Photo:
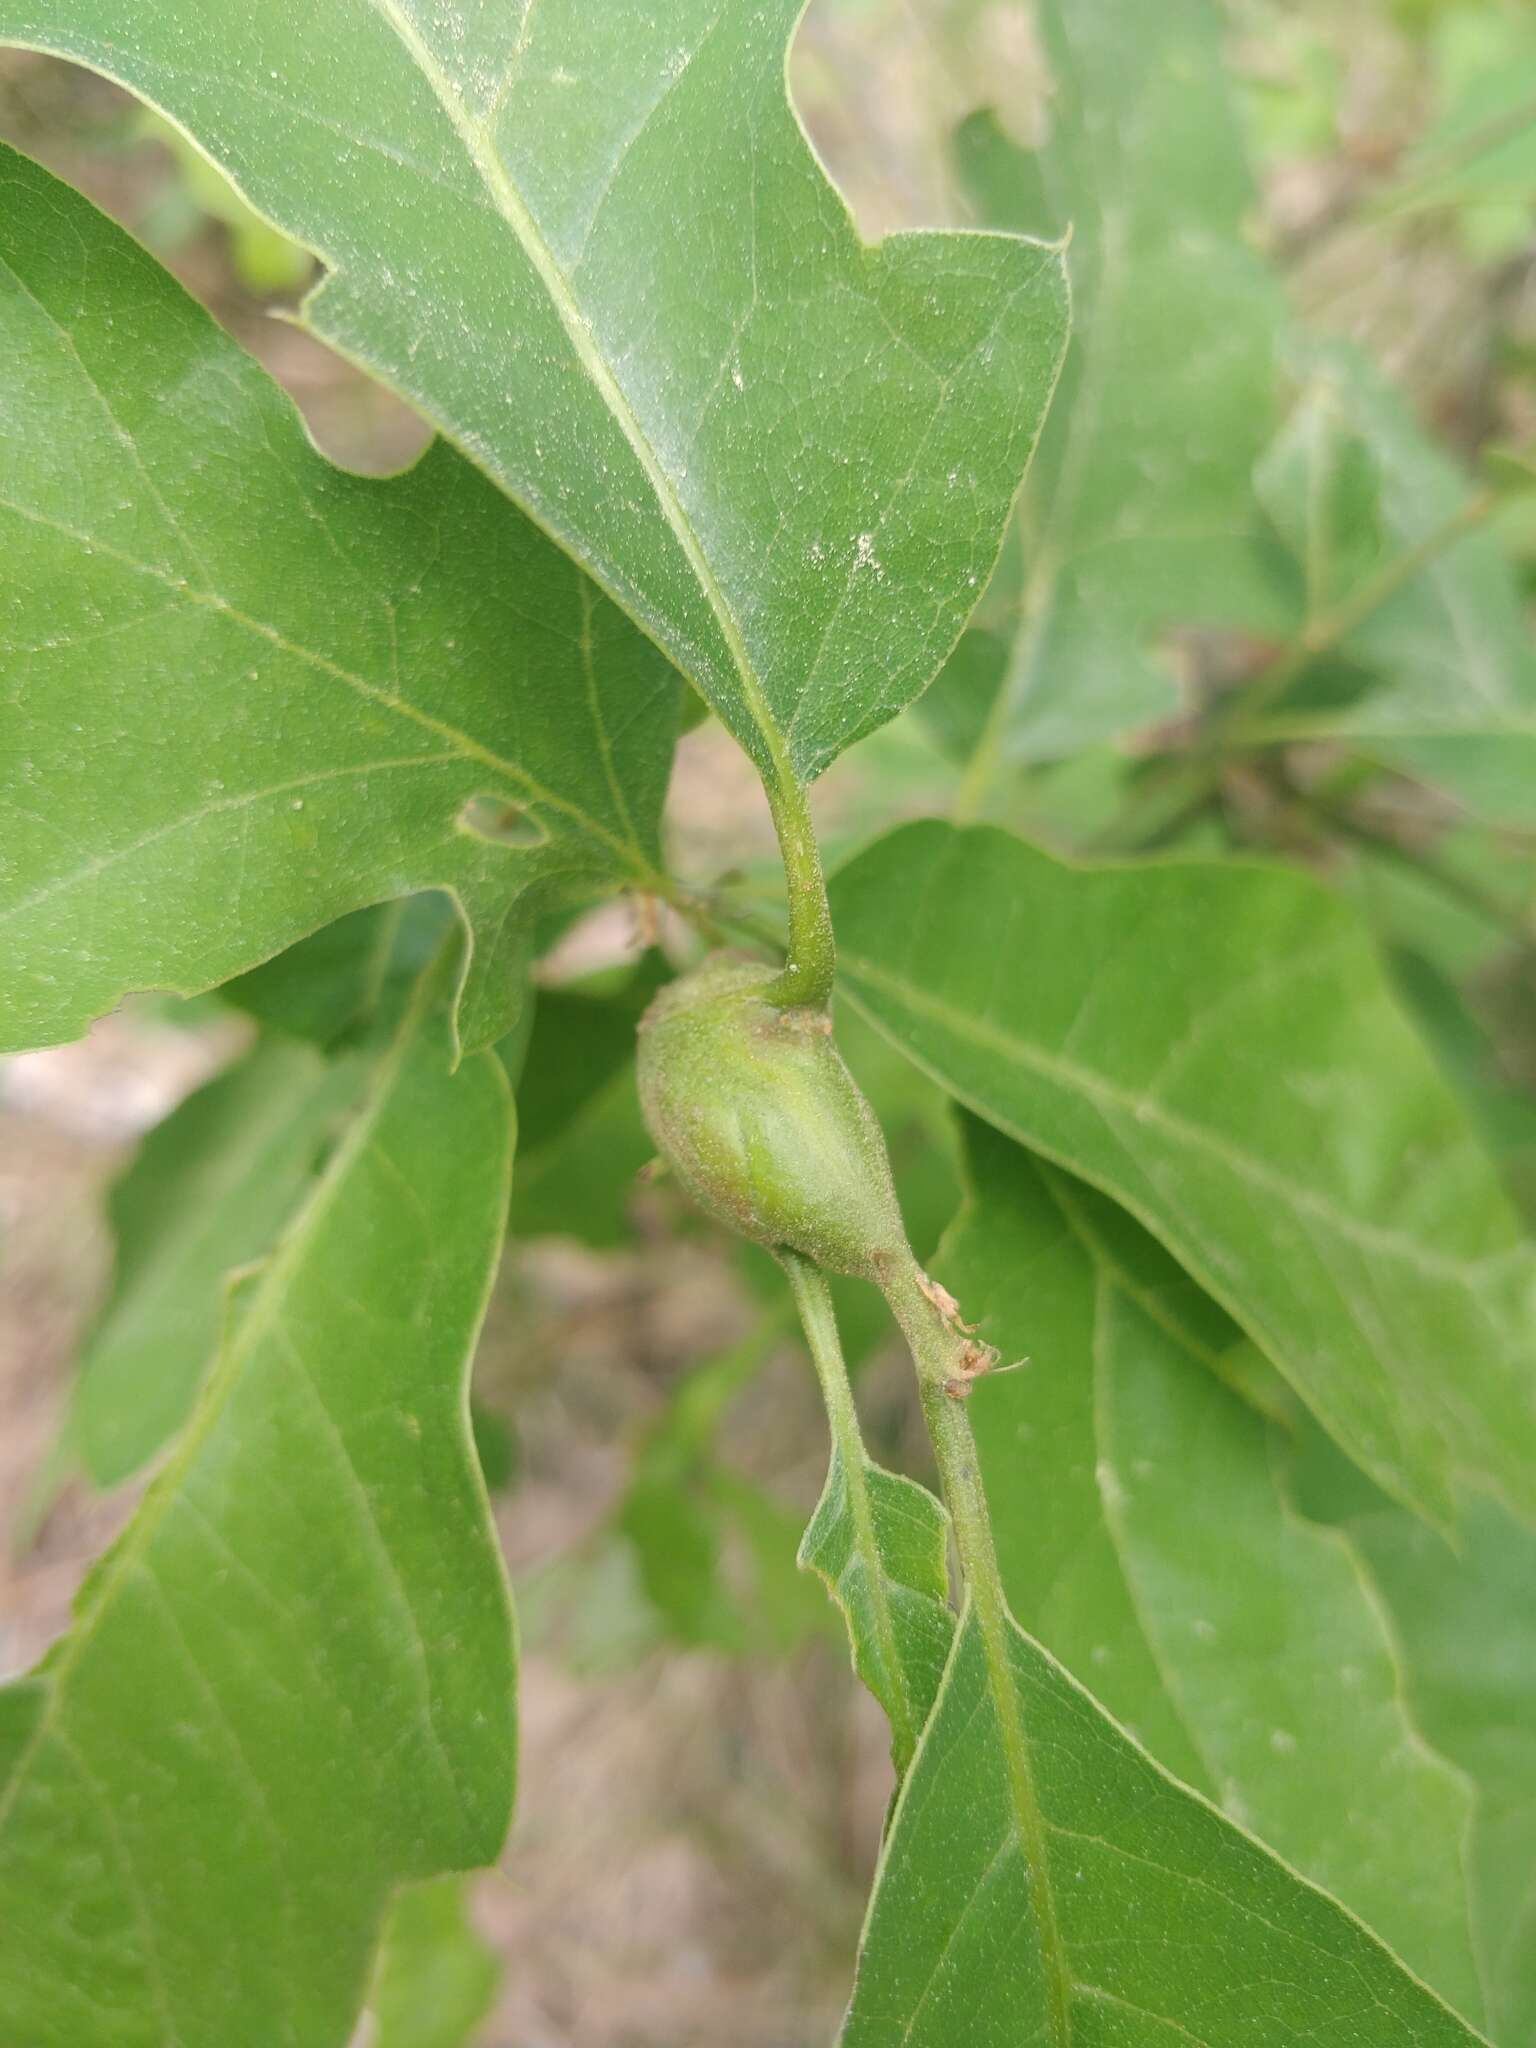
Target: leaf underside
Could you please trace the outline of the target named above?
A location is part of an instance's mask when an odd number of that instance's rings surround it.
[[[361,2003],[380,1922],[394,1887],[495,1857],[510,1817],[514,1763],[513,1648],[505,1585],[467,1426],[466,1372],[505,1229],[512,1110],[498,1062],[473,1055],[451,1079],[446,975],[428,981],[375,1079],[368,1105],[271,1261],[241,1294],[224,1351],[193,1420],[132,1523],[85,1583],[73,1627],[32,1675],[0,1693],[0,2008],[15,2048],[343,2047]]]
[[[0,37],[79,59],[137,91],[189,132],[258,209],[328,266],[303,315],[314,332],[409,398],[568,549],[668,653],[762,766],[810,775],[921,692],[953,643],[988,573],[1057,374],[1068,320],[1061,254],[1008,236],[911,233],[866,248],[808,146],[786,97],[784,52],[801,0],[682,0],[483,7],[470,0],[352,0],[322,9],[184,0],[145,11],[131,0],[4,1]]]

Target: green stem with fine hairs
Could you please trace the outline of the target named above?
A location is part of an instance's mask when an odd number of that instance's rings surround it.
[[[804,786],[787,770],[765,785],[783,860],[788,896],[788,954],[782,973],[763,991],[764,999],[781,1007],[828,1007],[831,998],[835,971],[835,943],[820,852]]]

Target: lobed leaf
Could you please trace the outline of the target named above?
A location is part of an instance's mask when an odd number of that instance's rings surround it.
[[[66,187],[9,150],[0,155],[0,529],[10,569],[0,637],[7,688],[0,702],[0,922],[7,958],[0,1044],[14,1048],[70,1038],[132,988],[203,990],[349,911],[423,888],[448,891],[471,933],[459,1029],[470,1046],[500,1037],[517,1009],[529,918],[550,897],[651,875],[675,717],[675,680],[654,650],[567,560],[460,458],[439,443],[405,476],[380,482],[341,473],[315,453],[285,397],[144,252]]]
[[[1377,1599],[1348,1543],[1297,1514],[1280,1482],[1270,1425],[1220,1377],[1239,1332],[1122,1210],[969,1119],[970,1201],[946,1244],[941,1274],[1008,1357],[1030,1349],[1030,1369],[979,1383],[971,1405],[1005,1586],[1016,1614],[1157,1757],[1354,1912],[1460,2011],[1477,2020],[1483,2009],[1461,1853],[1471,1814],[1465,1781],[1427,1747],[1404,1707],[1402,1678]]]
[[[514,1763],[514,1650],[505,1583],[470,1440],[465,1396],[469,1359],[502,1243],[510,1168],[512,1112],[499,1063],[474,1055],[451,1077],[446,974],[429,977],[375,1077],[367,1106],[270,1262],[244,1289],[222,1355],[193,1419],[129,1528],[84,1584],[73,1627],[32,1675],[0,1692],[0,1999],[8,2039],[28,2048],[194,2048],[343,2048],[364,1995],[373,1947],[394,1887],[494,1859],[509,1821]]]
[[[262,214],[323,259],[329,273],[303,308],[310,329],[409,398],[542,524],[662,646],[764,768],[809,776],[920,693],[950,648],[988,572],[1057,374],[1068,318],[1060,253],[1004,236],[912,233],[866,248],[808,146],[785,93],[786,43],[802,0],[743,7],[710,0],[486,7],[473,0],[355,0],[322,9],[216,0],[173,0],[148,12],[131,0],[4,0],[0,37],[73,57],[119,79],[185,128]]]
[[[842,2048],[1017,2048],[1020,2043],[1159,2048],[1177,2040],[1208,2048],[1262,2048],[1303,2039],[1319,2048],[1430,2048],[1479,2039],[1354,1919],[1155,1764],[1042,1649],[1010,1623],[1000,1683],[1011,1686],[1018,1713],[1000,1714],[976,1617],[963,1617],[937,1704],[897,1802],[872,1897]],[[1044,1866],[1027,1862],[1011,1787],[1017,1739],[1025,1742],[1044,1829]]]
[[[1110,1194],[1150,1229],[1267,1353],[1345,1448],[1389,1490],[1435,1514],[1449,1515],[1453,1469],[1484,1476],[1517,1506],[1536,1511],[1536,1402],[1531,1361],[1536,1255],[1459,1105],[1394,1002],[1365,933],[1342,905],[1309,878],[1257,864],[1172,863],[1133,868],[1070,868],[1003,832],[920,823],[887,835],[840,872],[832,890],[846,991],[915,1061],[979,1116]]]

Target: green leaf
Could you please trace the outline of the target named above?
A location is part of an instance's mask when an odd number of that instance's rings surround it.
[[[269,1028],[329,1048],[346,1042],[378,1024],[405,996],[442,941],[451,912],[441,895],[426,894],[375,905],[335,920],[254,969],[221,985],[220,998]]]
[[[78,58],[136,90],[189,132],[259,211],[328,266],[303,315],[311,330],[408,397],[562,543],[671,656],[765,769],[807,776],[919,694],[946,655],[988,573],[1056,377],[1068,319],[1060,252],[998,236],[907,233],[866,248],[801,132],[785,93],[786,44],[802,0],[742,7],[701,0],[593,11],[587,0],[547,0],[522,10],[465,0],[392,0],[342,8],[249,7],[244,0],[178,0],[149,12],[131,0],[3,0],[0,37]]]
[[[1431,74],[1438,115],[1404,163],[1404,187],[1396,202],[1406,210],[1451,208],[1469,256],[1484,263],[1502,263],[1518,256],[1529,237],[1536,196],[1536,143],[1529,112],[1536,89],[1536,31],[1524,9],[1516,6],[1460,5],[1448,7],[1436,22],[1430,38]]]
[[[1364,1558],[1401,1647],[1410,1702],[1429,1738],[1466,1776],[1476,1800],[1466,1855],[1479,1953],[1486,1982],[1490,2038],[1514,2048],[1529,2041],[1536,2026],[1536,1533],[1516,1522],[1485,1494],[1462,1498],[1454,1548],[1385,1499],[1314,1427],[1300,1433],[1295,1464],[1297,1497],[1305,1511],[1342,1528]]]
[[[395,1886],[493,1860],[506,1831],[512,1798],[514,1653],[506,1589],[470,1439],[465,1398],[469,1359],[504,1236],[512,1108],[499,1062],[473,1055],[454,1076],[442,972],[425,986],[376,1076],[368,1104],[276,1254],[244,1291],[225,1348],[193,1419],[133,1522],[84,1585],[72,1628],[33,1674],[0,1694],[0,2003],[12,2041],[86,2048],[162,2048],[166,2043],[343,2048],[366,1990],[372,1948]]]
[[[1031,1352],[1031,1368],[978,1383],[971,1406],[1005,1585],[1015,1613],[1162,1762],[1361,1917],[1456,2008],[1476,2019],[1482,2010],[1461,1853],[1470,1810],[1464,1781],[1427,1749],[1403,1707],[1401,1677],[1377,1602],[1347,1543],[1296,1514],[1279,1482],[1268,1424],[1218,1377],[1238,1331],[1123,1211],[969,1119],[970,1200],[946,1246],[940,1275],[1007,1358]]]
[[[1487,820],[1518,825],[1536,824],[1536,652],[1514,567],[1492,533],[1458,530],[1457,522],[1477,512],[1467,481],[1424,434],[1381,372],[1365,356],[1341,343],[1311,344],[1295,351],[1302,392],[1292,415],[1257,471],[1259,497],[1277,529],[1308,565],[1313,625],[1355,605],[1363,614],[1339,644],[1342,653],[1372,679],[1338,708],[1281,702],[1255,722],[1271,738],[1329,737],[1351,741],[1402,770],[1442,787]],[[1417,571],[1394,585],[1389,574],[1403,562]],[[1373,581],[1386,575],[1380,603],[1367,603]]]
[[[1277,351],[1287,323],[1283,297],[1243,232],[1256,201],[1221,43],[1222,24],[1208,0],[1043,0],[1039,17],[1053,93],[1048,144],[1033,161],[1005,139],[990,115],[975,115],[959,132],[956,151],[979,217],[993,225],[1072,227],[1073,337],[1061,391],[1025,493],[1022,517],[1030,561],[1021,628],[987,747],[1002,759],[1049,758],[1172,712],[1175,680],[1154,643],[1164,628],[1190,624],[1282,632],[1290,620],[1291,577],[1252,502],[1251,471],[1273,428]]]
[[[1453,980],[1427,957],[1405,948],[1390,955],[1395,983],[1447,1076],[1460,1093],[1485,1142],[1500,1166],[1513,1198],[1530,1226],[1536,1227],[1536,1094],[1518,1085],[1502,1070],[1495,1045]]]
[[[1008,1751],[976,1617],[964,1616],[939,1699],[895,1808],[872,1899],[842,2048],[1014,2048],[1019,2044],[1250,2048],[1305,2041],[1323,2048],[1430,2048],[1475,2042],[1476,2037],[1350,1916],[1155,1764],[1042,1649],[1009,1624],[1002,1682],[1012,1687],[1044,1831],[1043,1868],[1026,1863],[1010,1779],[1021,1757]]]
[[[112,1190],[108,1208],[117,1248],[112,1292],[83,1350],[68,1429],[72,1442],[97,1486],[113,1486],[145,1464],[184,1424],[218,1340],[226,1278],[267,1251],[320,1165],[321,1152],[355,1102],[364,1078],[360,1060],[329,1063],[305,1045],[267,1041],[188,1099],[148,1136],[134,1162]]]
[[[638,632],[463,460],[439,443],[405,476],[380,482],[338,472],[314,451],[286,397],[139,248],[65,187],[8,150],[0,159],[0,522],[10,578],[0,648],[10,692],[0,711],[7,776],[0,833],[0,917],[8,963],[3,1044],[23,1047],[72,1037],[131,988],[206,989],[359,906],[429,887],[449,892],[472,934],[459,1030],[469,1046],[500,1037],[517,1009],[529,916],[552,896],[651,874],[675,716],[676,680]]]
[[[1096,869],[1067,866],[1003,832],[926,823],[894,831],[841,871],[832,889],[846,992],[916,1061],[978,1115],[1113,1196],[1155,1234],[1265,1351],[1349,1452],[1393,1493],[1446,1516],[1453,1469],[1487,1476],[1516,1504],[1536,1509],[1536,1421],[1530,1389],[1536,1259],[1488,1158],[1427,1052],[1395,1005],[1368,938],[1349,911],[1312,880],[1276,867],[1193,862]]]
[[[385,1925],[378,1971],[370,2004],[375,2026],[371,2048],[464,2048],[494,2004],[502,1972],[501,1960],[476,1931],[469,1916],[469,1889],[464,1879],[450,1876],[398,1892]]]
[[[892,1729],[892,1754],[898,1782],[908,1768],[919,1735],[932,1711],[953,1638],[956,1619],[949,1605],[948,1514],[931,1493],[910,1479],[887,1471],[865,1458],[851,1476],[838,1449],[834,1449],[822,1494],[800,1547],[801,1568],[817,1574],[843,1613],[858,1675],[884,1708]]]
[[[780,1653],[796,1648],[825,1612],[794,1567],[798,1519],[789,1508],[724,1463],[717,1441],[725,1413],[777,1344],[785,1322],[782,1283],[777,1304],[738,1345],[690,1371],[670,1392],[666,1404],[637,1446],[632,1475],[614,1520],[653,1615],[683,1644],[739,1655]],[[610,1596],[599,1581],[599,1598]]]
[[[1367,1559],[1403,1646],[1410,1698],[1431,1740],[1469,1776],[1477,1799],[1468,1860],[1487,1979],[1491,2034],[1514,2048],[1536,2032],[1536,1537],[1485,1496],[1464,1502],[1454,1551],[1434,1533],[1391,1510],[1351,1523],[1350,1533]]]
[[[609,1249],[631,1239],[629,1212],[637,1173],[655,1157],[655,1145],[644,1127],[636,1091],[634,1065],[638,1019],[669,971],[660,954],[648,954],[617,988],[601,994],[578,989],[542,990],[537,997],[526,1063],[518,1089],[520,1112],[519,1176],[513,1199],[512,1230],[521,1240],[541,1235],[568,1236],[597,1249]]]

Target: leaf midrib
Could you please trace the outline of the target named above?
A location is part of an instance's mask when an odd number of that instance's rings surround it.
[[[786,741],[773,713],[735,616],[676,489],[627,396],[604,357],[569,280],[498,155],[490,118],[473,116],[397,0],[370,0],[426,81],[463,146],[486,191],[537,275],[578,360],[635,456],[715,618],[735,668],[746,708],[761,734],[777,780],[786,786],[795,780]],[[526,40],[527,12],[520,38]],[[491,112],[499,111],[500,95]]]

